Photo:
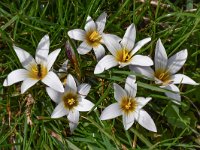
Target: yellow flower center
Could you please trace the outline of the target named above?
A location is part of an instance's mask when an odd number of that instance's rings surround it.
[[[171,78],[171,74],[169,73],[170,72],[163,69],[157,69],[154,74],[155,77],[163,82],[162,85],[166,85],[170,83],[172,81]]]
[[[42,64],[34,64],[30,66],[32,67],[31,68],[29,72],[29,76],[34,79],[39,79],[40,80],[44,78],[47,74],[48,70],[47,72],[47,67]]]
[[[117,51],[116,58],[117,61],[125,63],[127,62],[132,58],[129,52],[126,48],[125,48],[122,49]]]
[[[121,102],[120,106],[121,110],[127,114],[135,111],[136,108],[138,104],[137,103],[135,99],[134,98],[124,97]]]
[[[125,109],[129,110],[131,106],[131,104],[133,103],[129,102],[125,105]]]
[[[70,98],[72,99],[68,99],[67,103],[70,105],[73,105],[75,102],[74,98]]]
[[[93,47],[95,47],[99,45],[101,41],[102,38],[100,34],[99,35],[99,31],[98,33],[96,30],[94,31],[89,32],[86,36],[86,40],[89,45]]]
[[[76,94],[72,93],[65,93],[62,98],[63,101],[66,108],[70,110],[74,108],[74,107],[78,105],[78,96]]]

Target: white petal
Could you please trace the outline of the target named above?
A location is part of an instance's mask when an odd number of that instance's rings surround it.
[[[112,34],[109,34],[105,33],[107,34],[103,33],[102,36],[103,38],[103,36],[107,36],[111,38],[116,41],[120,42],[122,39],[116,35]],[[102,43],[104,44],[104,39],[103,41],[104,37],[101,42]]]
[[[64,116],[68,114],[69,112],[64,106],[63,102],[60,102],[56,107],[53,112],[51,116],[51,118],[59,118]]]
[[[13,84],[21,81],[27,78],[28,71],[24,69],[19,69],[15,70],[8,74],[7,78],[4,80],[3,86],[9,86]]]
[[[160,39],[157,41],[157,42],[156,46],[154,59],[155,65],[155,70],[162,69],[166,69],[167,65],[168,59],[165,49]]]
[[[101,120],[106,120],[115,118],[121,115],[122,115],[122,113],[120,107],[118,103],[114,103],[110,105],[103,110],[100,117]]]
[[[59,72],[67,72],[67,67],[69,60],[66,60],[62,65],[60,69],[59,68]]]
[[[136,78],[136,76],[134,75],[129,75],[126,80],[125,89],[128,93],[129,96],[131,97],[135,97],[137,92],[137,84],[135,84]]]
[[[152,40],[150,39],[152,38],[146,38],[136,43],[134,48],[133,49],[131,53],[131,55],[133,55],[139,50],[147,43]]]
[[[77,92],[77,86],[75,81],[72,75],[70,74],[68,74],[65,87],[65,91],[75,93]]]
[[[136,33],[135,25],[133,24],[131,24],[127,29],[123,38],[121,42],[121,43],[123,47],[129,49],[127,50],[132,50],[133,48],[135,43]]]
[[[129,75],[126,79],[126,84],[132,82],[130,83],[135,83],[136,81],[136,76],[134,75]],[[126,85],[125,86],[126,88]]]
[[[20,48],[15,46],[16,45],[13,45],[13,49],[14,49],[22,65],[25,69],[28,69],[30,65],[31,64],[36,63],[34,59],[29,53],[24,50]]]
[[[127,130],[133,125],[135,117],[133,116],[135,116],[134,112],[132,113],[127,114],[129,115],[123,114],[122,119],[123,119],[123,123],[125,130]]]
[[[189,77],[183,74],[176,74],[171,77],[173,81],[173,84],[185,84],[196,85],[200,85],[197,83]]]
[[[59,68],[59,73],[58,74],[59,78],[62,78],[66,76],[67,71],[68,67],[67,68],[69,60],[66,60],[62,65],[60,69]]]
[[[61,50],[62,49],[59,49],[55,50],[51,53],[49,55],[47,59],[47,70],[49,71],[52,66],[54,63],[57,57]]]
[[[42,80],[42,82],[51,88],[59,92],[64,92],[64,89],[62,84],[60,80],[56,74],[54,72],[50,71]]]
[[[82,99],[79,103],[79,105],[74,109],[77,109],[79,111],[90,111],[94,105],[93,103],[86,99]]]
[[[170,98],[174,100],[173,102],[178,103],[176,104],[180,104],[181,98],[180,94],[179,93],[179,88],[173,84],[168,85],[163,87],[163,85],[161,88],[167,89],[178,93],[166,92],[165,91],[165,95]]]
[[[45,35],[40,41],[36,50],[36,54],[35,58],[37,63],[40,63],[47,60],[49,51],[50,44],[49,37],[48,35]]]
[[[102,39],[103,37],[103,41],[106,46],[110,52],[113,56],[116,56],[116,53],[117,51],[122,49],[121,45],[119,43],[116,38],[112,38],[114,37],[107,34],[103,34]]]
[[[80,29],[75,29],[68,31],[68,33],[69,37],[76,40],[83,41],[85,40],[86,32],[84,30]]]
[[[102,58],[105,54],[105,50],[103,46],[101,44],[97,45],[99,46],[93,47],[95,55],[98,61],[101,59],[102,59]]]
[[[113,67],[118,65],[118,63],[115,58],[111,55],[107,55],[103,57],[98,63],[95,68],[94,73],[95,74],[99,74],[103,72],[105,70],[107,70]]]
[[[77,127],[78,124],[70,122],[69,123],[69,124],[71,135]]]
[[[154,78],[154,72],[152,68],[148,66],[137,66],[133,65],[135,66],[131,65],[129,66],[130,70],[145,76],[152,79]]]
[[[149,114],[145,111],[144,110],[140,110],[138,114],[138,118],[137,116],[136,119],[140,125],[147,129],[148,130],[155,132],[157,132],[157,129],[153,120]]]
[[[92,18],[89,16],[88,15],[86,22],[86,24],[84,28],[86,32],[88,32],[96,30],[96,25]]]
[[[162,85],[163,83],[164,82],[156,77],[154,77],[155,84]]]
[[[126,63],[122,62],[118,62],[119,64],[119,68],[123,68],[123,67],[131,65],[131,63],[132,59],[131,61],[132,57],[129,61],[130,62],[124,62]]]
[[[115,83],[113,84],[114,88],[114,96],[116,100],[116,101],[120,102],[124,97],[127,97],[127,93],[126,92],[122,87]]]
[[[102,33],[105,27],[106,20],[107,14],[108,13],[103,12],[97,19],[96,21],[97,27],[98,32],[101,33]]]
[[[51,88],[47,87],[46,86],[46,90],[50,98],[56,103],[60,103],[61,101],[62,93],[56,91]]]
[[[84,83],[82,83],[82,84],[78,86],[78,92],[82,97],[86,97],[88,94],[91,88],[91,85]]]
[[[143,97],[136,97],[136,100],[138,104],[138,109],[140,109],[146,105],[152,98],[150,97],[145,98]]]
[[[130,63],[133,65],[144,66],[152,66],[153,64],[153,62],[151,58],[147,56],[137,55],[133,56],[133,57]]]
[[[69,113],[67,117],[69,121],[75,124],[78,124],[79,118],[79,111],[74,109],[71,111],[69,111]]]
[[[87,44],[86,42],[82,42],[78,48],[77,50],[79,54],[83,55],[86,54],[92,50],[92,47]]]
[[[21,94],[23,94],[25,92],[31,87],[39,81],[39,80],[34,79],[30,78],[26,78],[23,82],[21,86]]]
[[[171,57],[169,58],[167,66],[169,71],[170,71],[171,74],[173,74],[177,72],[181,69],[185,62],[187,58],[188,54],[187,50],[185,50],[187,49],[183,50],[177,53]]]

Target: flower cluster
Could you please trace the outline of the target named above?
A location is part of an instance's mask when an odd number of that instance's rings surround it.
[[[122,39],[115,35],[102,32],[104,31],[107,15],[106,13],[102,13],[95,22],[89,15],[87,18],[84,30],[80,29],[75,29],[68,31],[69,37],[82,42],[77,49],[78,53],[82,55],[89,53],[93,48],[97,61],[97,63],[94,69],[94,74],[99,74],[104,72],[104,71],[117,66],[121,68],[128,66],[130,70],[141,74],[147,78],[154,80],[157,85],[161,88],[167,89],[165,93],[173,102],[180,104],[181,98],[179,92],[179,88],[174,84],[185,84],[198,85],[197,83],[187,76],[182,74],[175,74],[181,69],[185,62],[188,54],[186,49],[179,52],[172,56],[168,59],[165,49],[160,39],[158,39],[155,50],[154,63],[150,57],[137,54],[140,49],[149,42],[152,41],[150,37],[144,39],[135,43],[136,39],[136,32],[135,25],[131,24],[127,29]],[[61,49],[58,49],[49,54],[49,49],[50,43],[48,35],[45,35],[38,44],[36,51],[35,59],[26,51],[14,45],[13,48],[17,55],[24,69],[18,69],[10,73],[5,80],[3,84],[5,86],[9,86],[15,83],[22,81],[21,90],[22,95],[31,87],[41,80],[46,86],[47,84],[46,90],[49,96],[57,105],[52,113],[51,118],[59,118],[67,115],[71,132],[77,127],[79,121],[80,111],[90,111],[95,105],[90,101],[86,99],[91,87],[89,84],[84,83],[80,84],[71,74],[68,74],[67,65],[69,60],[66,60],[60,69],[58,75],[51,69]],[[136,77],[134,75],[130,75],[126,78],[125,85],[125,89],[116,83],[114,83],[114,97],[117,102],[110,105],[103,110],[100,117],[101,120],[108,120],[122,115],[122,120],[125,130],[128,130],[136,120],[141,126],[149,130],[157,133],[157,129],[153,120],[151,117],[143,108],[152,98],[136,97],[137,89]],[[67,44],[67,51],[70,61],[75,64],[77,63],[74,52],[70,52],[71,47]],[[105,56],[105,47],[108,49],[109,53]],[[59,80],[64,77],[65,79],[63,83]],[[153,70],[151,67],[155,65]]]

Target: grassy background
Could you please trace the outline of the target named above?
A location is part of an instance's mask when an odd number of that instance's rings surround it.
[[[0,3],[0,109],[0,149],[75,149],[125,149],[196,149],[200,148],[200,99],[199,86],[180,85],[182,98],[182,102],[180,106],[175,105],[169,99],[164,96],[163,90],[138,76],[138,91],[137,96],[150,96],[154,99],[148,104],[144,108],[153,118],[158,129],[158,133],[153,133],[146,130],[136,123],[127,131],[123,130],[123,125],[120,117],[113,120],[105,121],[100,121],[99,118],[102,109],[114,101],[112,84],[115,82],[123,86],[127,75],[132,73],[126,68],[120,69],[114,68],[99,75],[94,75],[93,72],[96,62],[93,52],[81,56],[77,55],[78,63],[79,73],[72,62],[69,66],[69,72],[81,81],[91,84],[92,88],[87,98],[97,105],[98,109],[87,113],[82,113],[78,127],[72,136],[69,132],[68,122],[66,116],[57,120],[49,118],[55,106],[55,105],[48,96],[43,85],[39,83],[20,96],[20,89],[21,83],[6,87],[2,86],[3,81],[12,70],[21,68],[21,65],[12,47],[13,43],[14,44],[26,50],[34,56],[37,45],[39,41],[45,34],[49,34],[51,43],[50,51],[60,48],[63,48],[53,67],[56,71],[67,58],[64,46],[66,41],[70,40],[67,35],[67,31],[77,28],[84,28],[86,17],[90,14],[95,20],[104,10],[108,15],[105,32],[112,33],[122,37],[126,29],[131,23],[135,23],[137,30],[137,41],[149,36],[152,37],[152,42],[139,51],[140,54],[149,55],[153,58],[156,40],[160,37],[169,56],[187,47],[189,55],[185,65],[180,72],[189,76],[199,83],[200,81],[200,63],[199,59],[200,47],[200,5],[195,1],[190,0],[186,1],[178,0],[174,1],[166,0],[161,0],[154,4],[149,1],[143,2],[140,0],[92,0],[88,1],[74,0],[69,1],[63,0],[37,0],[33,1],[29,0],[1,0]],[[71,40],[75,49],[80,43]],[[192,7],[196,10],[191,11]]]

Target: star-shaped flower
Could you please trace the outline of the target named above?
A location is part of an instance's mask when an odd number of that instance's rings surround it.
[[[76,40],[83,41],[79,47],[77,48],[78,53],[83,55],[88,53],[89,52],[93,49],[97,60],[100,60],[105,54],[105,50],[103,46],[101,45],[104,43],[103,38],[103,36],[108,36],[109,38],[113,38],[119,41],[121,39],[116,36],[111,34],[104,34],[103,31],[105,27],[106,19],[107,15],[105,12],[101,14],[96,21],[96,22],[89,16],[87,17],[86,24],[84,28],[86,30],[78,29],[74,29],[69,31],[68,33],[69,37]]]
[[[175,102],[179,103],[181,101],[181,97],[179,93],[179,88],[174,84],[184,84],[199,85],[196,82],[187,76],[183,74],[176,74],[182,67],[187,59],[188,53],[186,49],[179,52],[172,56],[168,59],[165,49],[160,39],[157,42],[155,50],[155,55],[154,59],[155,67],[155,71],[150,67],[130,66],[130,68],[131,70],[144,75],[150,78],[155,80],[155,83],[160,85],[161,88],[167,89],[175,92],[176,93],[169,92],[165,92],[165,93],[168,97],[173,99],[176,100]]]
[[[122,115],[123,124],[126,131],[127,130],[133,125],[133,124],[135,120],[142,126],[147,129],[154,132],[157,132],[157,130],[154,122],[150,116],[146,111],[142,109],[151,99],[150,97],[145,98],[143,97],[135,97],[136,95],[137,89],[137,85],[135,82],[135,76],[130,76],[126,79],[125,88],[124,90],[120,85],[114,83],[114,96],[117,102],[110,105],[104,109],[100,117],[101,120],[106,120],[114,118],[119,116]]]
[[[128,65],[132,65],[149,66],[153,65],[153,61],[147,56],[137,55],[135,55],[138,50],[152,39],[150,38],[146,38],[142,40],[135,44],[136,32],[135,27],[132,23],[127,29],[123,38],[121,42],[118,41],[108,36],[103,37],[104,42],[106,46],[112,55],[107,55],[102,58],[95,67],[94,74],[98,74],[104,72],[102,71],[107,70],[115,66],[119,65],[119,67],[123,67]]]
[[[69,121],[69,125],[72,133],[78,124],[79,118],[79,111],[90,111],[94,105],[93,103],[86,99],[85,98],[89,92],[91,86],[85,83],[80,84],[78,87],[72,75],[68,74],[65,87],[65,91],[63,92],[58,92],[48,87],[46,89],[48,94],[52,100],[58,104],[54,110],[51,116],[51,118],[59,118],[65,116],[66,114]]]
[[[13,47],[22,65],[25,69],[18,69],[14,71],[13,71],[8,75],[3,84],[3,86],[9,86],[13,84],[18,82],[23,81],[22,85],[21,86],[21,93],[23,93],[39,81],[41,80],[43,83],[57,91],[62,92],[64,91],[64,89],[61,82],[58,77],[54,72],[50,70],[57,57],[60,52],[61,49],[58,49],[49,54],[49,48],[50,44],[49,37],[50,36],[46,35],[40,41],[36,50],[36,54],[35,59],[27,52],[24,50],[14,45]]]

